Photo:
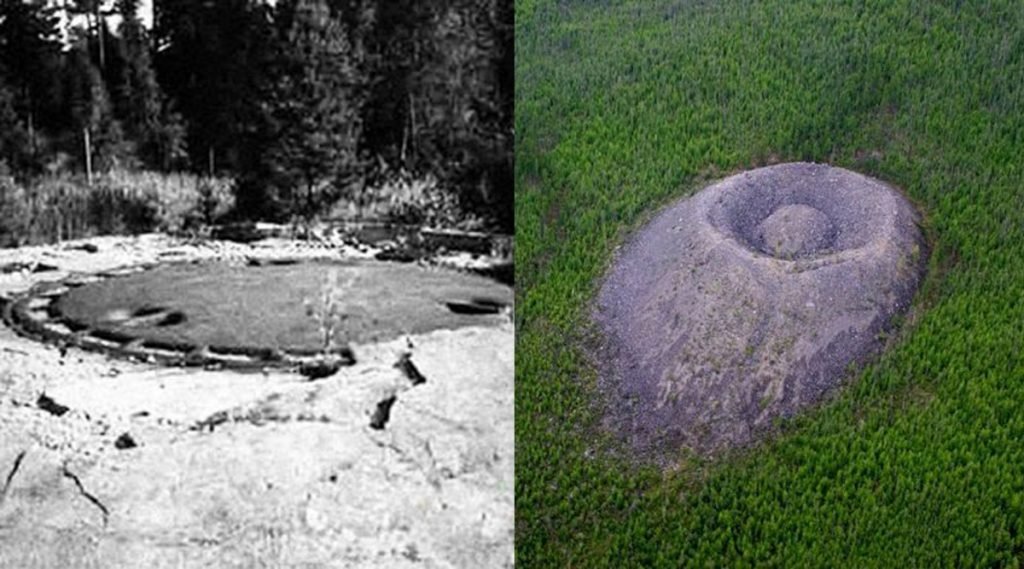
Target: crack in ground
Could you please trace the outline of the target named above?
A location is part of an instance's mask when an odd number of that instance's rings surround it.
[[[417,467],[424,475],[425,479],[429,485],[439,492],[442,490],[441,483],[441,476],[438,471],[436,459],[430,446],[429,439],[421,439],[410,434],[409,436],[413,439],[423,443],[422,445],[430,462],[425,465],[423,461],[418,460],[408,451],[399,446],[394,440],[388,441],[381,440],[367,432],[368,438],[377,446],[382,449],[395,452],[401,460],[411,463]]]
[[[472,433],[479,436],[483,431],[482,429],[470,426],[455,420],[443,416],[430,410],[423,406],[410,403],[404,403],[410,410],[423,416],[437,421],[461,433]]]
[[[81,495],[99,508],[103,515],[103,521],[104,525],[107,525],[109,517],[109,510],[96,496],[88,492],[84,487],[79,477],[69,470],[67,463],[65,462],[62,466],[62,474],[66,477],[72,479],[75,483]]]
[[[0,507],[2,507],[8,493],[10,486],[15,475],[19,469],[22,462],[27,453],[27,450],[22,450],[17,456],[12,467],[7,476],[3,487],[0,491]]]
[[[403,352],[393,367],[399,370],[410,383],[408,386],[398,387],[387,396],[378,402],[370,422],[370,428],[377,430],[383,430],[389,420],[392,407],[397,400],[397,394],[426,383],[427,379],[412,362],[412,352]]]
[[[318,415],[311,413],[280,413],[266,405],[273,397],[253,408],[246,410],[235,409],[218,411],[190,426],[189,430],[201,432],[208,431],[212,433],[217,426],[227,423],[247,422],[257,426],[270,422],[306,421],[311,422],[334,422],[326,415]],[[389,389],[384,397],[377,402],[370,419],[369,428],[376,430],[384,430],[391,418],[391,413],[399,394],[427,383],[427,379],[412,361],[412,351],[401,352],[393,368],[398,370],[408,383],[403,385],[396,385]],[[443,417],[432,415],[438,419],[444,421]],[[307,395],[307,401],[314,394]]]

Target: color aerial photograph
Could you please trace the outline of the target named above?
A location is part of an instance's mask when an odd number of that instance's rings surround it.
[[[491,0],[0,0],[0,569],[215,568],[498,568],[514,566],[514,40],[513,3]]]
[[[516,0],[515,7],[516,444],[515,557],[521,567],[1016,567],[1024,563],[1024,73],[1024,3],[1016,1],[596,0]]]

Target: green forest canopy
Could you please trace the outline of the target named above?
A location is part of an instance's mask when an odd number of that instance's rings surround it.
[[[531,567],[1019,566],[1024,559],[1024,240],[1024,5],[1016,0],[949,1],[899,0],[849,2],[808,0],[624,1],[537,1],[516,2],[516,518],[516,562]],[[587,313],[597,283],[621,239],[657,208],[732,172],[797,159],[831,163],[886,180],[903,189],[922,209],[935,243],[928,278],[905,325],[884,357],[852,377],[843,392],[816,411],[781,425],[779,435],[755,448],[709,462],[680,455],[678,469],[663,473],[615,454],[616,443],[601,436],[593,372],[580,346],[587,341]]]

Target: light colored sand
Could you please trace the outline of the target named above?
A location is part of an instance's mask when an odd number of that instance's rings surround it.
[[[466,328],[412,337],[414,362],[429,381],[415,388],[391,365],[406,348],[406,339],[356,348],[359,363],[317,383],[283,372],[246,374],[152,367],[71,349],[63,358],[58,350],[0,329],[0,490],[20,453],[26,453],[0,505],[0,567],[500,567],[513,565],[513,329],[511,323],[497,328]],[[259,255],[312,256],[338,253],[289,243],[189,245],[165,236],[90,239],[101,248],[97,253],[41,247],[0,252],[0,264],[37,261],[60,267],[60,272],[0,274],[0,295],[23,290],[38,281],[163,259]],[[369,429],[369,418],[378,401],[395,392],[398,398],[385,431]],[[36,407],[42,392],[71,410],[58,418]],[[119,451],[113,443],[126,431],[140,446]],[[194,427],[212,416],[222,421],[209,430]]]

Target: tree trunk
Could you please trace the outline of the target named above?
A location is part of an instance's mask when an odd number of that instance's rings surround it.
[[[101,12],[101,2],[98,0],[95,6],[95,15],[97,30],[97,36],[99,43],[99,55],[100,69],[105,70],[104,22]]]
[[[92,171],[91,150],[90,135],[87,127],[84,131],[84,139],[85,153],[87,176],[87,183],[90,188],[92,185]]]

